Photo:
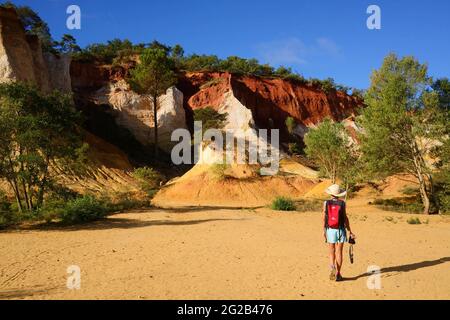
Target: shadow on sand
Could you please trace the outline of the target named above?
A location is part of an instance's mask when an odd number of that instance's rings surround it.
[[[35,298],[39,296],[51,293],[54,293],[65,288],[66,287],[57,287],[49,288],[42,286],[34,286],[34,287],[27,289],[18,289],[0,290],[0,299],[18,299],[31,298]]]
[[[383,268],[380,270],[380,274],[384,274],[392,272],[407,272],[412,271],[423,268],[430,267],[445,263],[450,261],[450,257],[444,257],[439,259],[433,260],[424,261],[410,264],[394,266],[390,267]],[[344,278],[344,281],[352,281],[361,278],[370,276],[374,273],[367,272],[354,277],[348,277]]]
[[[56,224],[46,224],[31,226],[24,230],[33,231],[69,231],[92,230],[122,229],[142,228],[152,226],[185,226],[211,222],[222,221],[244,220],[246,219],[209,219],[187,220],[182,221],[178,220],[144,220],[124,218],[118,218],[110,217],[92,222],[73,225],[68,226],[55,223]]]
[[[3,233],[12,233],[24,231],[66,231],[89,230],[124,229],[138,228],[152,226],[175,226],[192,225],[217,221],[247,220],[243,218],[227,218],[187,220],[182,221],[178,220],[147,220],[113,217],[117,215],[129,213],[136,214],[143,213],[160,212],[162,211],[169,214],[181,214],[215,210],[254,210],[262,207],[241,207],[219,206],[182,206],[184,207],[164,208],[154,207],[142,209],[135,209],[124,212],[119,212],[112,214],[105,218],[95,221],[71,225],[65,225],[58,222],[32,224],[30,225],[22,225],[17,227],[13,227],[0,231]]]
[[[181,207],[165,208],[157,208],[159,209],[169,213],[184,213],[199,212],[203,211],[220,210],[254,210],[259,209],[264,207],[265,206],[248,207],[218,206],[179,206]]]

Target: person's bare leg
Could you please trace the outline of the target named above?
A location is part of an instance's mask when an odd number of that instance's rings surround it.
[[[329,243],[329,252],[330,266],[336,266],[336,261],[335,248],[335,244],[333,243]]]
[[[336,250],[335,254],[336,258],[336,266],[337,274],[340,274],[341,272],[342,265],[343,261],[343,251],[344,243],[337,243],[336,246]]]
[[[329,243],[329,255],[331,272],[330,276],[330,280],[334,280],[336,272],[336,263],[335,248],[335,244],[331,243]]]

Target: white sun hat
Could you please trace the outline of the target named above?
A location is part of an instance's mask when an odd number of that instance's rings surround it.
[[[341,197],[345,196],[347,192],[345,190],[341,189],[339,185],[335,184],[334,184],[330,186],[325,190],[326,193],[336,197]]]

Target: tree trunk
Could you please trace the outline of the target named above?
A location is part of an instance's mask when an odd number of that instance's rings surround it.
[[[422,176],[419,176],[419,188],[422,201],[422,202],[424,206],[424,214],[429,214],[430,212],[430,201],[426,188],[426,184]]]
[[[33,203],[33,193],[29,185],[27,188],[28,191],[29,203],[30,210],[34,210],[35,209]]]
[[[46,160],[46,168],[43,175],[38,191],[37,196],[37,208],[41,207],[43,203],[44,199],[45,189],[47,183],[47,179],[50,163],[49,157],[47,155]]]
[[[20,196],[20,192],[17,185],[16,181],[10,181],[8,180],[14,192],[16,200],[18,207],[19,212],[22,213],[23,211],[22,203],[21,200]]]
[[[417,176],[419,183],[419,189],[424,209],[423,213],[428,215],[430,212],[430,203],[429,190],[427,190],[427,186],[426,175],[424,172],[424,161],[417,146],[415,142],[413,144],[413,160]]]
[[[334,184],[336,183],[336,168],[337,167],[333,166],[332,173],[332,178],[331,176],[332,184]]]
[[[22,178],[21,181],[22,179],[21,183],[23,191],[24,197],[25,202],[28,210],[31,211],[31,210],[28,194],[26,186],[24,181],[23,180]]]
[[[13,189],[17,203],[19,212],[21,213],[23,212],[23,208],[20,195],[20,190],[16,179],[14,178],[10,178],[12,179],[7,181],[9,181],[11,186]],[[9,164],[11,172],[14,172],[14,166],[10,156],[8,156]]]
[[[38,193],[37,198],[37,206],[38,208],[42,206],[43,203],[45,190],[46,179],[45,177],[41,183]]]
[[[157,94],[153,95],[153,100],[154,118],[154,150],[155,158],[158,158],[158,130],[157,111]]]

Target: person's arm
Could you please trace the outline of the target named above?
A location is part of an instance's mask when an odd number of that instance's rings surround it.
[[[352,232],[348,216],[346,210],[346,203],[344,207],[345,221],[345,226],[348,231],[349,231],[350,235],[352,235],[354,238],[354,234]]]
[[[323,230],[323,234],[325,241],[326,242],[327,242],[326,231],[325,227],[326,223],[325,218],[326,220],[326,202],[324,202],[323,205],[323,225],[322,223]]]

